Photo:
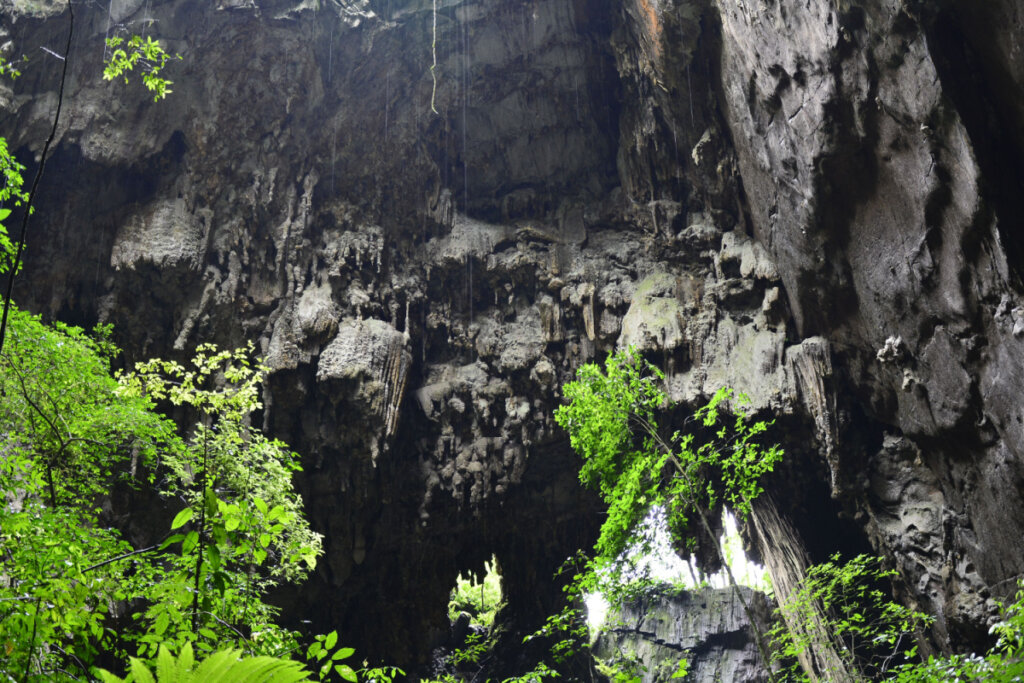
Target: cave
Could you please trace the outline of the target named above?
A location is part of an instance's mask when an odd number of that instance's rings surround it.
[[[0,83],[0,132],[33,177],[62,98],[12,299],[25,310],[82,327],[112,323],[122,368],[153,356],[185,360],[201,342],[233,348],[252,342],[267,369],[258,426],[302,455],[296,481],[313,528],[324,535],[324,555],[308,582],[273,594],[285,624],[322,633],[335,628],[360,655],[427,677],[435,650],[452,646],[449,598],[459,572],[481,572],[493,555],[501,573],[502,601],[487,677],[518,676],[550,643],[523,641],[564,605],[562,563],[592,548],[605,515],[599,495],[578,482],[579,458],[552,416],[579,367],[631,346],[666,373],[664,387],[680,424],[723,386],[745,394],[787,455],[744,533],[749,552],[784,586],[834,553],[878,555],[893,572],[892,596],[935,619],[919,636],[922,653],[982,652],[1024,569],[1024,404],[1024,294],[1019,227],[1024,139],[1023,11],[1019,2],[815,0],[440,0],[157,0],[98,3],[8,0],[0,4],[0,44],[23,75]],[[173,91],[157,102],[137,78],[104,80],[105,38],[140,30],[177,55],[165,68]],[[767,680],[750,660],[751,644],[711,633],[696,668],[727,660],[735,680]],[[570,680],[587,680],[589,665],[576,661],[566,671]],[[653,601],[629,606],[639,621]],[[722,611],[722,629],[739,629]]]

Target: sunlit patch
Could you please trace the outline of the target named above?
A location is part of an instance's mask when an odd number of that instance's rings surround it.
[[[663,508],[653,508],[645,520],[638,536],[643,539],[641,543],[633,545],[627,553],[629,564],[635,569],[626,575],[627,579],[643,577],[691,590],[706,586],[714,588],[725,588],[729,586],[728,577],[724,569],[706,576],[694,560],[685,561],[677,555],[672,545]],[[726,560],[738,584],[767,592],[772,590],[764,567],[748,559],[743,550],[743,544],[736,521],[731,512],[725,511],[723,518],[723,533],[719,540]],[[590,593],[585,596],[588,624],[592,634],[596,634],[605,621],[610,605],[602,593]]]

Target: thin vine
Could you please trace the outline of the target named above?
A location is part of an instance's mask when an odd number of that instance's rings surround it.
[[[434,114],[439,114],[435,104],[437,87],[437,77],[436,73],[437,63],[437,0],[433,0],[432,31],[432,64],[430,69],[432,80],[431,109]]]

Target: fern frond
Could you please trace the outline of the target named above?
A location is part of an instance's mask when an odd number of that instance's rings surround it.
[[[220,683],[298,683],[312,680],[308,671],[299,662],[267,656],[245,657],[241,650],[231,649],[215,652],[197,665],[191,645],[186,643],[177,659],[161,646],[157,657],[155,678],[145,663],[135,658],[131,658],[128,678],[123,679],[102,669],[97,672],[103,683],[202,683],[212,681]]]

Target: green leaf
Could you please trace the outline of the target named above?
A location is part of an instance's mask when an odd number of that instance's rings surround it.
[[[173,530],[179,528],[188,522],[193,518],[193,511],[191,507],[186,507],[175,516],[170,527]]]
[[[156,683],[156,682],[152,674],[142,661],[135,658],[131,658],[130,661],[129,671],[135,683]]]
[[[191,552],[198,544],[199,536],[197,531],[190,531],[186,536],[182,544],[182,554],[185,555]]]
[[[336,665],[335,668],[336,673],[343,678],[343,679],[352,683],[357,683],[358,679],[355,671],[347,665],[341,664],[343,665]]]
[[[356,650],[352,648],[347,647],[338,649],[332,656],[332,660],[336,660],[334,661],[345,659],[352,656]]]
[[[174,679],[176,674],[175,670],[177,663],[172,655],[165,647],[161,646],[158,652],[156,665],[157,679],[162,683],[165,681],[170,681]]]
[[[154,623],[154,631],[156,635],[161,636],[167,629],[170,623],[170,615],[165,611],[159,614]]]
[[[220,551],[216,545],[206,545],[206,555],[211,569],[215,571],[219,569],[222,563],[222,559]]]
[[[329,650],[334,648],[337,643],[338,639],[338,635],[336,631],[332,631],[326,635],[324,642],[324,647]]]

